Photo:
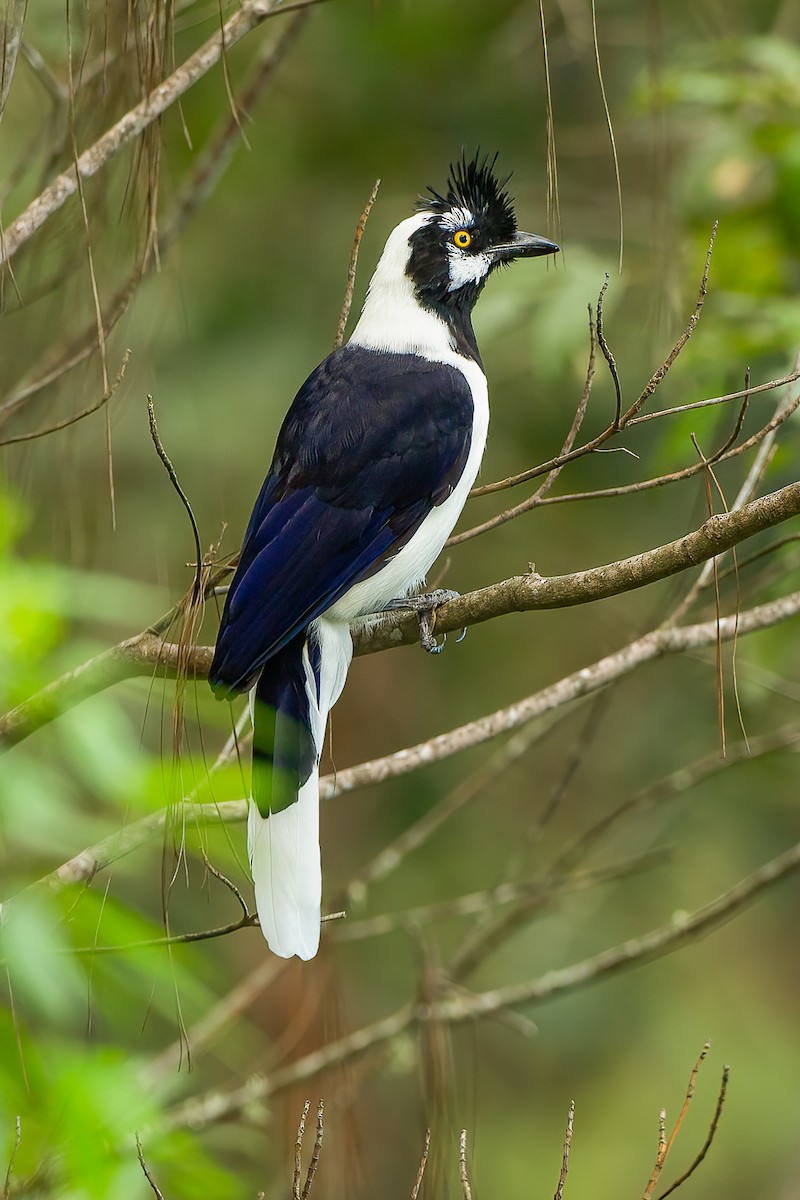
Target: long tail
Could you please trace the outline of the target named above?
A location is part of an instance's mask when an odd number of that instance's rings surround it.
[[[282,957],[312,958],[319,946],[321,905],[318,769],[329,711],[341,693],[353,652],[349,626],[319,619],[268,662],[251,696],[254,723],[253,792],[248,815],[248,845],[257,909],[262,930],[272,951]]]

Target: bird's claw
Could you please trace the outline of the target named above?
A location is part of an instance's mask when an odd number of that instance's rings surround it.
[[[441,642],[437,642],[433,632],[435,620],[435,611],[441,605],[460,596],[459,592],[448,589],[439,589],[416,596],[398,598],[388,601],[383,611],[410,610],[417,614],[419,623],[419,638],[422,648],[429,653],[438,654],[443,651],[447,634],[443,634]],[[466,628],[464,628],[456,641],[461,642],[466,634]]]

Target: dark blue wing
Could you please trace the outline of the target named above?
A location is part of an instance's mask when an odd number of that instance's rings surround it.
[[[473,411],[471,391],[463,374],[455,368],[411,355],[395,355],[348,346],[332,354],[307,380],[295,399],[281,429],[272,466],[254,508],[224,609],[210,680],[216,691],[241,691],[250,686],[267,660],[361,579],[369,577],[410,538],[433,507],[444,501],[462,474],[470,446]]]

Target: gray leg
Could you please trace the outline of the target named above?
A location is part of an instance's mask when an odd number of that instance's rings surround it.
[[[443,635],[441,642],[437,643],[433,634],[434,617],[436,608],[449,601],[459,597],[459,592],[447,589],[438,589],[428,593],[389,600],[382,611],[410,610],[418,614],[420,642],[423,649],[430,653],[442,653],[447,635]],[[466,634],[466,627],[456,640],[461,642]]]

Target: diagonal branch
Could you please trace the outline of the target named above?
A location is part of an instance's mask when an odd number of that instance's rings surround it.
[[[45,188],[11,224],[4,232],[0,249],[0,265],[8,263],[15,254],[78,189],[79,182],[97,174],[116,153],[144,132],[175,103],[227,53],[265,20],[288,9],[277,0],[243,0],[241,7],[211,38],[164,80],[154,88],[146,98],[128,112],[77,158],[77,162]]]
[[[654,631],[597,662],[516,703],[418,745],[337,772],[320,780],[320,798],[325,800],[416,771],[513,730],[599,689],[640,667],[663,656],[714,645],[718,636],[723,640],[763,629],[800,614],[800,591],[789,596],[739,614],[738,629],[735,616],[679,628],[665,627]],[[167,809],[146,816],[81,852],[32,886],[58,892],[72,884],[90,882],[97,873],[164,831]],[[247,801],[239,800],[193,806],[196,819],[239,823],[246,818]],[[562,861],[565,868],[573,862],[581,847],[578,843]],[[785,739],[776,734],[775,749],[794,742],[789,731]],[[772,741],[765,740],[764,753],[772,747]],[[608,824],[601,823],[599,833]]]
[[[333,1042],[268,1075],[254,1075],[240,1087],[228,1092],[215,1091],[190,1099],[167,1114],[162,1128],[198,1128],[239,1114],[254,1102],[270,1099],[341,1064],[358,1058],[376,1046],[387,1043],[417,1024],[433,1021],[448,1024],[460,1024],[492,1016],[504,1009],[543,1003],[558,995],[578,990],[606,977],[657,959],[701,938],[728,921],[779,882],[800,870],[800,843],[766,863],[696,912],[675,917],[665,924],[583,960],[528,981],[479,993],[459,992],[424,1004],[409,1003],[393,1014]]]
[[[737,510],[711,517],[697,530],[677,540],[629,558],[568,575],[545,578],[534,573],[511,578],[447,602],[436,610],[436,631],[449,632],[512,613],[566,607],[603,599],[639,588],[705,562],[750,537],[800,514],[800,482],[754,500]],[[0,747],[12,746],[55,718],[63,710],[126,678],[150,674],[159,668],[174,676],[180,664],[181,647],[164,641],[158,632],[151,628],[107,650],[51,684],[0,719]],[[418,622],[413,614],[394,614],[354,630],[356,655],[371,653],[418,641]],[[207,675],[213,653],[212,647],[195,647],[188,659],[189,673],[199,678]]]

